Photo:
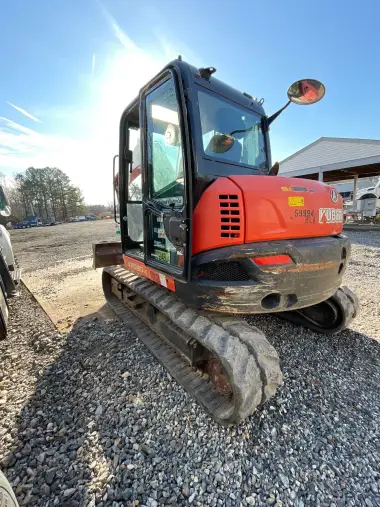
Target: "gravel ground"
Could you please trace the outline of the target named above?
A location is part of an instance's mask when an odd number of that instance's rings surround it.
[[[92,256],[92,243],[103,241],[118,241],[118,238],[115,234],[116,226],[113,220],[100,220],[94,221],[62,224],[51,227],[44,227],[16,230],[11,231],[11,238],[13,247],[16,253],[24,274],[43,268],[48,268],[66,260],[80,259],[85,259]]]
[[[116,241],[121,237],[115,234],[116,227],[113,220],[103,220],[59,225],[54,227],[35,228],[23,230],[16,230],[12,232],[12,243],[19,262],[22,268],[22,278],[24,282],[48,314],[60,331],[69,331],[78,317],[97,312],[100,319],[108,314],[101,285],[101,270],[94,271],[92,267],[92,243],[109,240]]]
[[[380,276],[380,232],[371,231],[365,232],[355,232],[351,231],[349,235],[352,245],[352,255],[344,281],[359,297],[361,312],[357,319],[353,321],[351,328],[368,335],[380,341],[380,286],[379,282]]]
[[[0,343],[0,464],[15,488],[22,505],[79,507],[90,506],[224,505],[331,506],[380,506],[380,391],[380,343],[372,338],[380,336],[374,328],[378,322],[378,285],[380,237],[351,232],[354,256],[345,281],[359,293],[363,308],[353,328],[333,337],[320,336],[274,318],[258,317],[251,320],[263,330],[281,355],[285,384],[276,397],[243,424],[229,429],[219,427],[194,403],[151,356],[130,330],[116,321],[100,322],[94,316],[78,320],[70,333],[59,334],[44,313],[27,292],[11,302],[11,332],[8,339]]]

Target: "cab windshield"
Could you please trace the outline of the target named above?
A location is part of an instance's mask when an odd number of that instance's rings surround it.
[[[207,157],[211,157],[223,162],[248,166],[262,171],[268,169],[267,162],[264,135],[262,129],[261,116],[243,107],[237,105],[213,94],[199,90],[198,95],[202,134],[202,140],[204,153]],[[216,153],[213,149],[212,137],[219,134],[225,135],[233,138],[232,147],[223,153]]]

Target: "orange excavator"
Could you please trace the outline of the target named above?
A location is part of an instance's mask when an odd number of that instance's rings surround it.
[[[117,186],[115,190],[119,205],[121,243],[101,243],[94,245],[94,268],[103,267],[103,285],[105,297],[119,317],[135,329],[138,336],[167,370],[219,423],[227,425],[240,422],[272,396],[283,381],[278,354],[259,329],[248,324],[241,315],[270,313],[320,333],[336,333],[347,327],[358,311],[357,298],[347,287],[340,287],[350,254],[350,241],[342,234],[343,222],[342,199],[335,189],[318,181],[277,176],[279,165],[271,163],[269,126],[289,104],[313,104],[324,96],[325,88],[318,80],[304,79],[289,86],[287,104],[270,117],[265,114],[261,101],[236,90],[215,78],[215,68],[196,68],[179,59],[170,63],[141,90],[138,97],[123,111],[120,124]],[[116,170],[117,155],[114,159],[114,179]]]

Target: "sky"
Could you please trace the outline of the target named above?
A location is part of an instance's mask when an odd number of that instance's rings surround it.
[[[187,3],[176,0],[13,0],[0,2],[0,172],[10,176],[31,166],[37,167],[54,166],[64,170],[82,190],[87,204],[108,203],[112,198],[112,156],[118,152],[118,124],[122,111],[137,94],[139,89],[168,62],[179,55],[195,66],[216,66],[218,77],[240,90],[265,100],[264,106],[268,116],[285,104],[287,87],[297,79],[308,77],[321,80],[326,85],[326,96],[321,102],[307,107],[292,105],[271,125],[272,159],[280,161],[322,136],[380,139],[380,99],[377,89],[380,78],[380,39],[379,34],[380,4],[379,0],[321,0],[317,1],[279,0],[260,2],[253,0],[193,0]]]

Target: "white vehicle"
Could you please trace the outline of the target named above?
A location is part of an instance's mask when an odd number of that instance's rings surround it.
[[[367,194],[373,194],[378,200],[380,197],[380,177],[376,185],[374,186],[368,187],[361,189],[357,192],[357,199]]]
[[[19,505],[16,498],[13,490],[10,484],[2,472],[0,470],[0,506],[9,507],[18,507]]]
[[[0,250],[3,257],[10,271],[14,271],[15,267],[15,262],[12,245],[11,244],[10,235],[7,229],[2,225],[0,225]]]
[[[17,286],[20,280],[20,271],[16,267],[16,265],[10,238],[10,234],[4,226],[0,224],[0,339],[5,338],[7,333],[8,313],[8,299],[13,296],[17,295]],[[0,185],[0,215],[6,217],[12,213],[2,187]]]

